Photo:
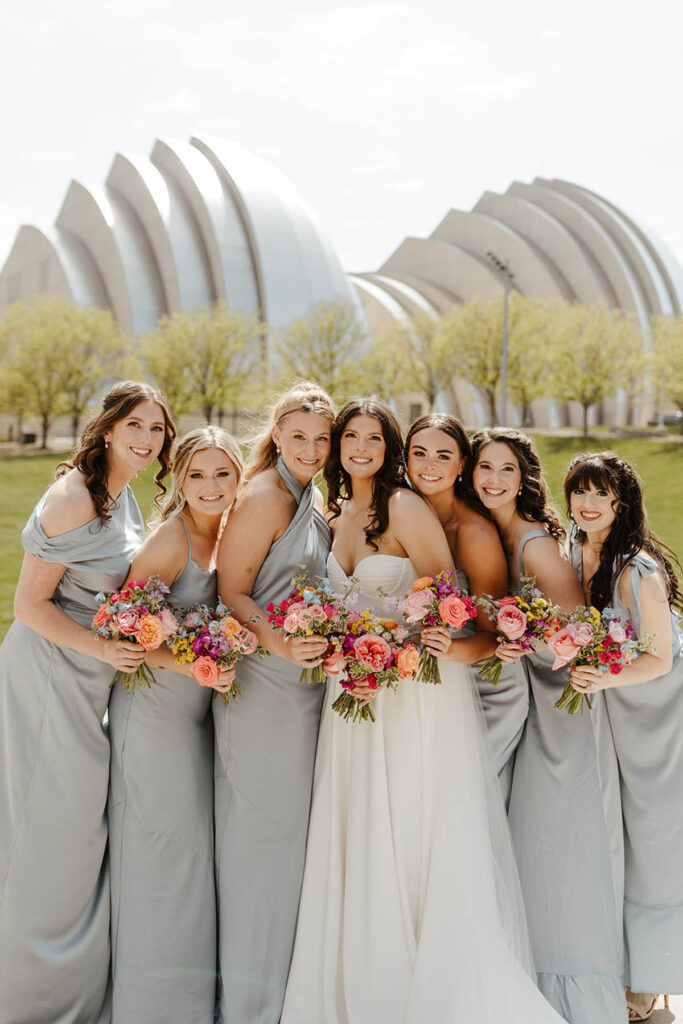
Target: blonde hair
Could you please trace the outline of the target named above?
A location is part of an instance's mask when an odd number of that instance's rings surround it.
[[[310,381],[302,381],[292,387],[281,396],[271,410],[269,426],[254,438],[249,461],[246,468],[245,479],[250,480],[256,475],[274,466],[278,457],[278,450],[272,435],[273,427],[280,425],[287,416],[300,411],[324,416],[332,424],[335,419],[335,410],[331,398],[319,385]]]
[[[193,456],[199,452],[209,449],[217,449],[223,451],[233,464],[236,470],[238,488],[244,474],[244,463],[240,447],[236,440],[223,428],[212,425],[205,425],[189,432],[175,445],[172,458],[172,480],[170,492],[162,503],[158,514],[150,525],[154,527],[183,511],[187,503],[182,486]]]

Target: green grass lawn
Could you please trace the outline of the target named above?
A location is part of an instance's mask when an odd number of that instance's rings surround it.
[[[583,450],[601,450],[607,446],[634,465],[643,480],[650,522],[656,531],[679,555],[683,555],[683,444],[675,441],[652,441],[648,439],[589,439],[585,444],[580,437],[539,436],[535,439],[556,506],[563,513],[562,484],[567,465],[573,455]],[[3,484],[0,500],[0,549],[3,553],[0,563],[0,639],[12,620],[13,595],[23,555],[20,538],[22,528],[35,503],[53,479],[53,471],[60,457],[54,453],[25,456],[0,456],[0,471]],[[149,471],[133,481],[133,489],[146,519],[151,512],[155,487],[152,479],[153,473]]]

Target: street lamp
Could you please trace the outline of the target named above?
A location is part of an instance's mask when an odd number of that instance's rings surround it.
[[[507,257],[502,261],[490,250],[486,252],[486,257],[503,276],[504,286],[502,355],[501,376],[501,425],[507,425],[507,392],[508,370],[508,302],[511,282],[514,276],[509,267],[509,261]]]

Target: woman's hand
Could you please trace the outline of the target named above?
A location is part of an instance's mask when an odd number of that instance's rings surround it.
[[[604,672],[596,668],[588,666],[573,666],[570,671],[570,682],[572,687],[578,692],[584,694],[588,694],[617,685],[615,682],[616,677],[611,675],[609,672]]]
[[[134,672],[145,660],[146,652],[140,645],[127,641],[99,638],[98,651],[99,660],[109,663],[118,671],[126,673]]]
[[[282,650],[282,657],[301,668],[311,668],[321,664],[328,645],[327,638],[317,635],[313,635],[309,637],[301,637],[285,635],[283,639]]]
[[[364,707],[372,702],[373,699],[386,687],[387,683],[381,683],[373,687],[359,683],[349,692],[359,700],[359,707]]]
[[[522,648],[520,644],[507,640],[501,640],[496,649],[495,654],[502,663],[507,664],[511,664],[517,662],[527,651]]]
[[[434,626],[432,627],[425,627],[421,632],[421,641],[422,645],[429,653],[438,658],[444,657],[448,652],[451,646],[451,636],[449,630],[443,626]]]
[[[218,681],[212,685],[213,689],[222,694],[229,692],[235,680],[235,667],[229,668],[222,666],[224,667],[220,667],[220,673]]]

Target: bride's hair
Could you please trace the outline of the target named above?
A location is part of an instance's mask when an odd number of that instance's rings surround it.
[[[251,454],[245,470],[245,481],[276,465],[279,451],[272,436],[273,427],[280,425],[288,415],[299,412],[311,413],[323,416],[332,424],[335,416],[334,404],[328,394],[316,383],[309,381],[301,381],[282,394],[271,410],[267,426],[253,438]]]
[[[462,423],[453,415],[442,413],[429,413],[420,417],[410,426],[404,445],[404,461],[408,483],[417,490],[407,474],[408,457],[412,440],[422,430],[431,428],[440,430],[455,442],[462,462],[461,474],[456,481],[453,488],[455,495],[476,513],[491,521],[492,516],[479,499],[471,483],[471,474],[468,469],[472,462],[472,446]]]
[[[376,396],[351,399],[340,409],[332,428],[330,455],[324,469],[324,478],[328,492],[328,505],[331,521],[341,514],[341,503],[352,498],[352,486],[351,479],[341,462],[340,451],[341,439],[350,421],[356,416],[365,415],[376,419],[380,424],[386,447],[383,465],[373,478],[373,495],[370,509],[372,516],[370,523],[364,529],[367,545],[378,551],[376,540],[387,530],[389,522],[389,499],[397,488],[406,487],[403,471],[402,438],[400,426],[393,412],[385,402]]]

